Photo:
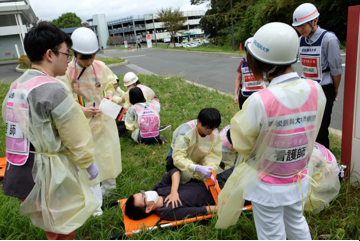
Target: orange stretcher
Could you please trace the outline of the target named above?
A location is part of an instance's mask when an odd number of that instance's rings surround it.
[[[124,216],[124,220],[125,232],[111,235],[110,240],[113,240],[137,234],[143,231],[155,230],[156,229],[168,227],[173,227],[184,224],[202,220],[209,219],[215,216],[217,214],[211,214],[175,221],[164,220],[160,220],[160,217],[155,214],[153,214],[144,219],[138,220],[133,220],[129,218],[129,217],[125,215],[125,204],[128,199],[122,199],[114,202],[120,204],[121,209]],[[218,204],[218,195],[221,190],[217,183],[218,182],[214,183],[211,178],[208,178],[207,182],[204,183],[210,192],[211,192],[217,206]],[[244,211],[252,209],[252,205],[248,205],[243,208]],[[216,175],[214,171],[212,172],[216,180]]]
[[[6,158],[5,156],[4,158],[0,158],[0,178],[4,178],[5,171],[6,167],[6,161],[7,163]]]

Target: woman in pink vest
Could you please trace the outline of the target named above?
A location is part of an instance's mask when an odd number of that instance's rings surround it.
[[[164,144],[165,140],[164,136],[160,135],[160,117],[157,108],[151,103],[146,102],[145,98],[142,91],[139,87],[133,87],[129,92],[129,99],[132,106],[128,109],[125,120],[125,125],[128,130],[132,131],[132,137],[135,142],[141,143],[150,144],[158,142]]]
[[[253,40],[247,47],[248,52],[247,59],[249,67],[257,80],[263,79],[263,72],[270,83],[267,89],[252,94],[245,102],[242,110],[237,113],[231,121],[231,135],[233,146],[239,153],[243,162],[237,166],[219,196],[219,218],[216,228],[225,228],[236,223],[245,199],[252,202],[254,217],[258,239],[275,239],[279,240],[292,239],[311,239],[309,228],[305,218],[302,213],[309,186],[309,176],[312,172],[312,166],[308,164],[323,115],[326,100],[320,85],[313,81],[300,78],[297,73],[292,70],[291,65],[297,61],[298,43],[298,36],[292,27],[283,23],[269,23],[260,28],[256,33]]]

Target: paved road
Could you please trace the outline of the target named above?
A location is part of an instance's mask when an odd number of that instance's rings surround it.
[[[204,53],[200,53],[176,51],[170,51],[154,49],[144,49],[143,51],[111,50],[105,50],[103,54],[110,56],[119,57],[127,59],[129,63],[128,66],[138,66],[146,70],[159,75],[166,75],[170,74],[175,75],[182,75],[184,79],[190,80],[210,87],[215,88],[227,93],[233,94],[236,75],[236,70],[241,59],[242,58],[229,55],[217,55]],[[338,101],[334,103],[331,126],[333,128],[341,130],[342,128],[342,119],[344,80],[344,74],[339,89]],[[295,70],[301,75],[301,66],[299,62],[293,65]],[[345,56],[343,56],[343,64],[345,61]],[[136,72],[138,70],[131,70]]]
[[[242,57],[237,57],[226,55],[217,55],[204,53],[200,53],[176,51],[170,51],[154,49],[145,49],[142,51],[135,51],[133,52],[124,50],[120,51],[116,50],[105,50],[103,54],[110,56],[115,56],[127,59],[129,63],[127,66],[119,66],[111,68],[114,73],[118,75],[123,75],[129,71],[139,72],[145,74],[151,74],[166,75],[170,74],[175,75],[182,75],[184,79],[190,80],[210,87],[215,88],[227,93],[233,94],[234,90],[234,85],[236,74],[236,70]],[[337,129],[342,130],[343,91],[344,87],[344,76],[342,79],[339,91],[338,101],[334,104],[331,127]],[[0,65],[0,82],[12,82],[22,74],[15,71],[16,64],[11,64],[7,65]],[[299,73],[302,71],[299,63],[292,66]]]

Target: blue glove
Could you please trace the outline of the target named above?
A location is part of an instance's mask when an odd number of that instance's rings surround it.
[[[94,162],[93,164],[91,164],[87,169],[86,167],[87,172],[91,175],[90,176],[89,180],[91,180],[95,179],[98,175],[98,168]]]
[[[195,171],[200,173],[201,174],[206,178],[210,178],[211,174],[212,174],[211,170],[215,171],[216,170],[212,167],[207,166],[197,165]]]

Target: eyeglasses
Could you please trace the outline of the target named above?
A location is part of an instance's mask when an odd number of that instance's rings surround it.
[[[52,50],[55,54],[56,52],[59,53],[66,55],[68,60],[70,60],[71,59],[73,55],[61,52],[56,50]]]
[[[141,190],[140,192],[142,195],[143,200],[144,198],[144,204],[145,210],[148,206],[148,204],[147,204],[145,199],[147,198],[147,195],[146,195],[144,190]]]
[[[204,127],[206,131],[214,131],[216,128],[217,127],[213,128],[214,129]]]

